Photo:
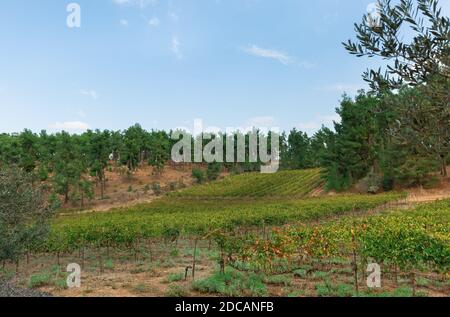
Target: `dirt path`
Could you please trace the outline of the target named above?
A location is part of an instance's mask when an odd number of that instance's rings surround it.
[[[57,215],[62,216],[79,215],[83,214],[96,213],[102,212],[103,213],[107,212],[111,212],[117,209],[122,208],[127,208],[146,203],[150,203],[162,197],[153,195],[145,198],[136,199],[132,201],[113,203],[106,204],[97,206],[95,208],[78,211],[61,212]]]

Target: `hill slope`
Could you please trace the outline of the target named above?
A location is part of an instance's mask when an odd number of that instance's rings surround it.
[[[300,198],[308,195],[322,185],[323,181],[321,177],[322,169],[309,169],[307,170],[283,171],[273,174],[249,173],[228,177],[216,182],[190,188],[171,194],[176,197],[195,198],[221,198],[228,197],[232,198],[239,197],[293,197]]]

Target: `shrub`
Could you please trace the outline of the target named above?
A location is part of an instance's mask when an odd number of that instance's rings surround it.
[[[193,178],[200,184],[204,182],[205,178],[205,174],[203,170],[197,168],[193,170],[192,173]]]
[[[45,239],[49,230],[49,222],[55,207],[47,202],[41,189],[33,186],[30,175],[26,174],[20,169],[14,167],[0,170],[0,261],[8,260],[15,261],[30,247],[39,243]]]
[[[208,164],[208,168],[206,173],[207,175],[208,180],[218,180],[216,179],[220,176],[221,170],[221,164],[219,163],[210,163],[212,164]]]
[[[51,274],[47,272],[43,272],[43,273],[36,274],[31,276],[29,280],[28,287],[34,289],[32,288],[37,288],[51,285],[52,283],[52,278]]]
[[[178,282],[184,280],[185,276],[186,275],[182,272],[178,273],[172,273],[168,275],[167,280],[169,283]]]
[[[373,194],[380,192],[383,187],[383,177],[379,175],[373,173],[369,173],[366,177],[361,180],[357,185],[357,187],[361,192]]]

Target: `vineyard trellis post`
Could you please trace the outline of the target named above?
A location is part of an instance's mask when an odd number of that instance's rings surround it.
[[[193,259],[192,272],[192,278],[195,279],[196,265],[196,257],[198,241],[198,237],[196,237],[194,241]]]

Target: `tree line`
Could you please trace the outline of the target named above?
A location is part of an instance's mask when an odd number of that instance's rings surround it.
[[[450,148],[450,109],[449,102],[450,74],[450,26],[449,18],[442,15],[438,0],[402,0],[398,1],[380,0],[378,4],[379,18],[376,24],[371,16],[365,15],[360,23],[355,24],[356,40],[343,43],[346,50],[357,57],[382,58],[388,66],[383,70],[367,70],[362,76],[371,86],[370,92],[360,91],[354,99],[344,95],[336,111],[342,120],[334,123],[334,129],[324,127],[312,136],[296,129],[280,135],[280,163],[282,169],[324,168],[328,189],[345,190],[363,179],[369,191],[377,191],[381,188],[390,189],[397,184],[404,185],[424,184],[430,180],[429,174],[437,171],[443,176],[447,176]],[[71,135],[66,132],[50,134],[43,130],[39,135],[27,130],[17,134],[0,134],[0,165],[16,165],[32,175],[35,181],[51,181],[54,196],[61,195],[66,203],[70,200],[81,201],[92,198],[94,185],[99,186],[103,198],[106,181],[105,172],[113,164],[124,169],[125,173],[132,174],[142,163],[154,166],[156,172],[161,173],[171,158],[171,149],[177,141],[171,138],[171,131],[147,131],[137,124],[123,131],[88,131],[80,135]],[[244,136],[247,151],[244,158],[233,163],[207,163],[207,178],[216,179],[223,167],[235,173],[260,170],[261,161],[251,161],[248,147],[250,136],[248,132]],[[226,134],[215,134],[212,138],[223,138],[224,154],[228,139]],[[405,28],[409,28],[409,42],[401,40]],[[205,176],[197,169],[194,175],[200,182]],[[203,146],[210,141],[202,138]],[[269,133],[269,138],[279,136]],[[234,137],[236,147],[238,135]]]
[[[172,131],[147,131],[138,124],[122,131],[96,130],[89,130],[81,134],[70,134],[64,131],[53,134],[42,131],[38,134],[26,129],[22,133],[0,134],[0,167],[16,166],[31,175],[32,181],[46,184],[53,200],[58,200],[60,196],[64,203],[74,202],[83,205],[85,200],[93,199],[94,185],[98,187],[103,199],[107,181],[105,172],[114,170],[130,176],[140,167],[144,165],[154,166],[154,172],[161,175],[168,164],[175,165],[171,160],[172,148],[179,140],[172,138]],[[234,134],[235,162],[217,163],[200,162],[200,167],[206,166],[206,171],[202,168],[196,168],[192,174],[200,183],[205,179],[215,180],[224,168],[233,173],[238,173],[259,170],[262,164],[260,160],[252,161],[249,146],[252,132]],[[202,142],[203,148],[210,141],[200,135],[195,137],[191,136],[192,147],[191,162],[194,161],[194,142]],[[225,134],[211,135],[211,139],[222,138],[223,153],[226,153],[227,143],[231,139]],[[245,142],[245,156],[238,159],[238,144],[237,139],[242,137]],[[270,145],[271,132],[265,140],[271,152]],[[258,137],[258,149],[261,139]]]

